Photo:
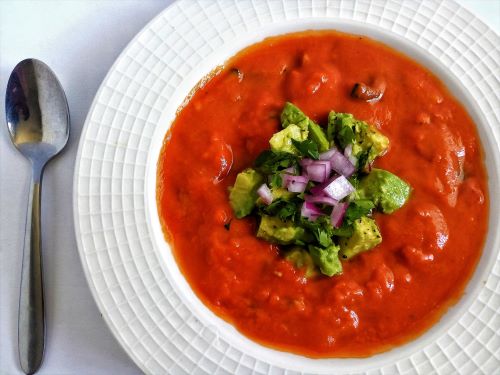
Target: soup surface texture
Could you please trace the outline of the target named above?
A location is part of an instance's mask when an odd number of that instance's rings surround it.
[[[423,333],[459,298],[480,256],[486,233],[488,208],[487,181],[479,140],[473,123],[464,109],[436,77],[415,61],[370,38],[328,31],[291,34],[267,39],[240,52],[198,89],[178,114],[165,141],[158,164],[157,183],[158,210],[165,234],[180,268],[196,295],[216,314],[232,324],[242,333],[263,345],[312,357],[361,357],[390,349]],[[233,185],[238,172],[250,166],[261,151],[269,148],[268,139],[280,129],[279,115],[286,100],[294,103],[319,124],[324,125],[329,111],[346,112],[373,125],[390,139],[390,151],[375,161],[375,166],[389,170],[407,181],[413,189],[408,203],[392,215],[374,214],[384,240],[379,246],[343,263],[343,275],[306,279],[303,273],[282,257],[279,247],[256,238],[256,223],[254,218],[235,219],[228,200],[228,187]],[[381,100],[369,103],[350,96],[356,82],[385,82],[385,91]]]

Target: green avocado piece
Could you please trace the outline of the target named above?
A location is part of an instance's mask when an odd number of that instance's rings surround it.
[[[328,140],[333,143],[337,141],[342,148],[345,148],[346,146],[354,141],[354,132],[353,128],[356,120],[354,118],[352,114],[346,113],[337,113],[331,110],[328,116],[327,135]]]
[[[354,118],[352,114],[344,113],[338,113],[331,111],[328,118],[327,137],[329,141],[335,141],[343,148],[352,143],[352,154],[357,158],[358,162],[357,167],[363,169],[373,162],[375,158],[384,154],[388,148],[389,144],[389,139],[377,130],[365,122]]]
[[[320,126],[312,121],[309,121],[309,138],[313,141],[318,145],[318,149],[320,152],[324,152],[328,150],[329,148],[329,143],[323,130]]]
[[[299,247],[295,247],[288,251],[285,256],[285,259],[292,263],[296,268],[300,269],[304,269],[305,275],[306,278],[310,278],[317,275],[318,273],[311,255],[303,249]]]
[[[288,200],[296,196],[296,193],[291,192],[284,188],[278,187],[274,187],[270,189],[273,197],[273,199],[281,199]]]
[[[262,185],[264,179],[262,175],[254,169],[248,168],[238,174],[236,178],[234,186],[230,187],[229,202],[237,218],[241,218],[247,216],[253,209],[257,200],[258,196],[256,192],[258,188]]]
[[[372,201],[378,209],[384,213],[389,214],[395,211],[403,206],[407,200],[411,191],[411,187],[404,181],[395,175],[385,170],[374,168],[369,174],[360,180],[357,191],[357,196],[362,199],[368,199]]]
[[[296,226],[291,222],[283,221],[277,217],[265,215],[262,215],[259,227],[256,236],[270,242],[285,245],[291,244],[300,239],[304,236],[305,232],[303,228]]]
[[[309,139],[316,143],[320,152],[326,152],[329,148],[329,142],[322,128],[307,116],[296,106],[290,102],[286,102],[281,115],[281,121],[283,129],[288,127],[288,126],[293,124],[299,126],[303,131],[307,130]]]
[[[339,242],[340,248],[340,254],[343,259],[348,259],[360,253],[371,249],[382,242],[382,238],[378,227],[374,219],[364,216],[354,221],[353,226],[353,233],[351,237],[347,238],[340,238]]]
[[[339,259],[338,254],[340,249],[338,245],[333,244],[326,248],[316,247],[318,246],[309,245],[308,249],[315,264],[319,267],[321,272],[327,276],[331,276],[342,273],[342,265]]]
[[[296,106],[290,102],[286,102],[283,109],[280,117],[281,119],[281,123],[283,128],[287,128],[289,125],[294,124],[300,126],[304,130],[308,130],[308,126],[309,118]]]
[[[292,124],[284,129],[274,134],[269,141],[272,151],[277,152],[285,152],[298,155],[298,152],[292,142],[292,139],[301,142],[306,140],[308,136],[308,131],[302,129],[296,125]]]

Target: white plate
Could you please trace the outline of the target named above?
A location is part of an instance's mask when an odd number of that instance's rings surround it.
[[[500,87],[499,82],[500,38],[483,23],[453,1],[434,2],[328,1],[228,1],[218,2],[187,1],[173,4],[147,25],[127,47],[112,67],[95,98],[87,119],[79,147],[74,180],[74,215],[79,250],[88,283],[103,316],[119,342],[144,372],[155,374],[224,374],[244,373],[273,374],[308,372],[432,373],[472,372],[497,373],[500,367],[500,260],[497,256],[499,247],[500,135]],[[486,154],[491,202],[490,228],[485,251],[463,298],[429,331],[417,340],[388,352],[366,359],[336,359],[314,360],[262,347],[245,338],[232,327],[213,315],[195,296],[182,276],[162,235],[156,210],[155,193],[156,163],[161,143],[178,107],[190,90],[203,75],[245,46],[269,35],[315,28],[329,28],[367,35],[391,45],[418,60],[435,72],[464,104],[478,126]]]

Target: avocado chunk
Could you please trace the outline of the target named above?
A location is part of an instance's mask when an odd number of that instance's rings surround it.
[[[384,154],[388,148],[389,144],[389,139],[381,133],[365,122],[354,118],[352,114],[344,113],[338,113],[331,111],[328,118],[327,136],[330,141],[335,141],[343,148],[352,143],[352,155],[357,158],[357,167],[363,169],[373,162],[375,158]]]
[[[404,205],[408,198],[411,190],[410,186],[404,181],[395,175],[385,170],[374,168],[369,174],[361,179],[358,186],[357,194],[359,198],[369,199],[374,203],[376,207],[384,213],[389,214],[395,211]]]
[[[294,154],[298,154],[297,150],[293,144],[292,139],[296,141],[301,142],[306,140],[308,135],[308,131],[301,129],[298,125],[291,124],[286,128],[274,134],[269,141],[272,151],[277,152],[285,152]]]
[[[283,128],[287,128],[289,125],[293,124],[297,125],[304,130],[308,130],[308,124],[310,119],[296,106],[289,102],[286,102],[281,114],[280,119],[281,117],[281,123]]]
[[[248,168],[238,174],[236,178],[234,186],[230,190],[229,198],[230,204],[237,218],[241,218],[247,216],[254,208],[258,196],[256,192],[260,185],[263,183],[264,179],[262,175],[254,169]]]
[[[273,199],[281,199],[288,200],[294,197],[296,194],[287,190],[287,189],[279,187],[272,187],[271,190],[271,194],[272,192]]]
[[[314,262],[320,269],[320,270],[324,275],[331,276],[342,273],[342,265],[340,261],[338,256],[339,250],[339,246],[333,244],[326,248],[323,248],[311,245],[308,248],[311,256]]]
[[[313,121],[307,116],[297,107],[291,103],[287,101],[281,114],[281,121],[283,128],[287,128],[289,125],[293,124],[299,126],[303,130],[308,132],[308,138],[317,144],[319,152],[326,152],[329,148],[329,143],[325,133],[321,127]]]
[[[291,222],[283,221],[277,217],[262,215],[259,227],[257,233],[257,237],[273,243],[285,245],[293,244],[295,241],[300,240],[304,236],[305,232],[303,228],[296,226]]]
[[[329,143],[323,130],[320,126],[312,121],[309,121],[309,138],[313,141],[318,145],[318,149],[320,152],[324,152],[328,150],[329,148]]]
[[[304,274],[306,278],[310,278],[317,275],[317,271],[312,257],[308,252],[303,249],[299,247],[295,247],[288,251],[285,256],[285,259],[292,263],[296,268],[304,270]]]
[[[348,259],[362,252],[369,250],[373,248],[382,242],[382,237],[376,222],[372,219],[364,216],[354,221],[353,226],[353,234],[348,238],[340,238],[339,244],[340,246],[340,254],[343,259]]]

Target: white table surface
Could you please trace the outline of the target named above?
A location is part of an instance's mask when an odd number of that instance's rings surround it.
[[[46,344],[45,359],[38,374],[136,374],[140,372],[111,334],[93,300],[84,277],[76,247],[73,227],[72,206],[72,177],[78,142],[85,118],[94,96],[107,71],[125,46],[144,25],[173,0],[39,1],[14,1],[0,0],[0,122],[0,236],[0,374],[21,374],[17,357],[17,310],[27,193],[30,169],[28,164],[10,143],[4,120],[4,94],[9,74],[18,61],[28,57],[36,57],[47,63],[57,74],[65,90],[71,112],[71,135],[67,146],[63,153],[49,164],[45,172],[43,191],[43,253],[46,313]],[[458,0],[497,32],[500,28],[500,0]]]

